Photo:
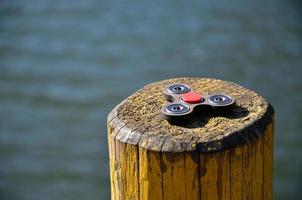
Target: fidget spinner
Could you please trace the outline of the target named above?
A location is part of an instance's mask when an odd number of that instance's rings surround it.
[[[235,104],[235,99],[229,95],[217,93],[218,94],[213,94],[202,96],[202,95],[191,90],[189,86],[182,84],[172,84],[167,87],[164,91],[164,95],[167,101],[171,102],[168,103],[161,109],[162,115],[165,119],[169,120],[182,120],[191,115],[201,108],[212,108],[212,110],[220,110],[223,108],[229,108]]]

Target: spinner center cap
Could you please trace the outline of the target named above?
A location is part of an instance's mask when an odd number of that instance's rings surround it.
[[[189,93],[182,94],[181,97],[182,101],[186,102],[187,103],[198,103],[202,102],[203,98],[200,94],[193,92],[187,92]]]

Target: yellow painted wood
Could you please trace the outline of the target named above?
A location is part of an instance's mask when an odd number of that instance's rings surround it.
[[[231,149],[218,152],[208,153],[187,152],[183,153],[164,153],[151,151],[132,145],[120,142],[113,138],[110,132],[114,132],[113,128],[108,127],[108,139],[110,158],[111,198],[113,200],[133,200],[137,199],[144,200],[151,200],[155,199],[162,200],[172,200],[176,199],[185,200],[197,200],[201,198],[203,200],[225,200],[229,199],[236,200],[248,199],[253,200],[272,200],[272,177],[273,145],[273,123],[271,123],[266,130],[264,135],[247,144],[238,146]]]
[[[201,155],[200,157],[201,173],[200,171],[201,177],[200,183],[201,187],[201,199],[206,200],[216,200],[218,199],[217,182],[217,171],[218,171],[216,155],[215,153],[209,153],[207,154]]]
[[[201,172],[201,199],[206,200],[226,200],[230,199],[230,181],[231,177],[230,168],[230,156],[229,151],[222,151],[224,152],[219,152],[203,154],[200,156]]]
[[[243,182],[243,157],[242,146],[238,146],[240,147],[236,147],[230,150],[230,157],[231,161],[230,165],[231,171],[231,199],[234,200],[241,200],[243,196],[243,189],[242,191],[243,185],[242,186]]]
[[[114,129],[109,128],[108,142],[110,157],[110,168],[111,190],[111,199],[117,200],[122,199],[127,199],[131,200],[138,199],[139,195],[138,160],[138,153],[137,146],[119,142],[113,138],[114,133]]]
[[[253,194],[253,147],[250,142],[250,144],[244,145],[242,145],[243,159],[243,180],[242,195],[243,193],[242,199],[245,200],[252,200]]]
[[[253,199],[262,200],[263,200],[263,194],[264,190],[263,181],[263,169],[264,165],[263,150],[263,138],[261,135],[261,137],[256,139],[251,145],[253,146],[253,176],[252,174],[253,180]]]
[[[112,145],[114,148],[114,153],[113,168],[110,170],[114,171],[112,172],[114,189],[114,194],[112,196],[113,199],[116,200],[120,200],[122,195],[120,191],[121,191],[120,174],[120,168],[121,168],[119,156],[120,152],[119,151],[119,145],[115,142],[114,138],[111,138],[113,144]]]
[[[161,154],[156,152],[148,151],[144,149],[140,148],[139,151],[139,171],[140,183],[139,181],[140,189],[140,200],[163,200],[162,174],[161,165]]]
[[[115,196],[115,181],[114,172],[115,154],[115,146],[114,141],[112,141],[111,133],[113,132],[113,127],[108,125],[108,139],[109,157],[109,161],[110,173],[111,195],[111,199],[118,199]]]
[[[230,164],[230,151],[228,150],[224,150],[226,151],[219,152],[218,169],[218,198],[222,200],[230,200],[230,192],[231,184],[230,179],[231,181]]]
[[[184,154],[182,153],[163,153],[162,156],[163,165],[162,169],[163,175],[163,190],[164,198],[165,200],[186,199],[186,188],[185,184],[186,179],[185,174],[185,161]]]
[[[264,149],[263,153],[264,161],[264,200],[271,200],[273,197],[272,190],[273,192],[272,186],[273,188],[273,151],[274,133],[274,122],[270,124],[264,134],[264,143],[263,147]]]
[[[138,166],[138,151],[136,146],[123,143],[116,141],[116,144],[119,145],[119,158],[121,167],[120,168],[120,174],[119,178],[120,182],[120,191],[121,197],[119,198],[124,199],[135,200],[139,198],[139,182],[138,173],[139,175]]]
[[[199,153],[195,152],[191,153],[185,153],[184,159],[185,157],[185,181],[186,199],[189,200],[200,200],[200,179],[199,162],[200,164],[199,157]]]

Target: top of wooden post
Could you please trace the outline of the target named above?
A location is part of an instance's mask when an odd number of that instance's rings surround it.
[[[217,151],[232,147],[232,146],[245,143],[262,134],[270,122],[272,122],[274,111],[272,107],[265,99],[255,92],[234,83],[216,79],[202,78],[176,78],[174,79],[164,80],[147,85],[127,98],[113,109],[108,116],[108,126],[113,130],[111,136],[117,140],[151,150],[155,151],[172,152],[194,151],[207,152]],[[236,98],[236,106],[228,113],[222,116],[209,112],[201,113],[199,117],[181,125],[172,125],[161,117],[160,111],[163,105],[167,103],[163,95],[163,91],[166,86],[174,83],[180,83],[189,85],[193,90],[202,94],[207,94],[221,92],[231,95]]]

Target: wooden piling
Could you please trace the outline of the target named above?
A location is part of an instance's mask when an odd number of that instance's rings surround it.
[[[272,195],[273,135],[274,131],[274,111],[270,104],[262,97],[256,93],[237,84],[216,79],[194,78],[176,78],[149,84],[129,97],[113,109],[108,117],[108,140],[110,160],[111,195],[112,200],[229,200],[272,200]],[[202,94],[221,92],[231,95],[236,98],[236,105],[230,112],[216,113],[206,111],[193,119],[189,122],[177,125],[172,125],[160,116],[160,109],[167,102],[161,93],[167,85],[174,83],[183,83],[191,86],[193,90]]]

